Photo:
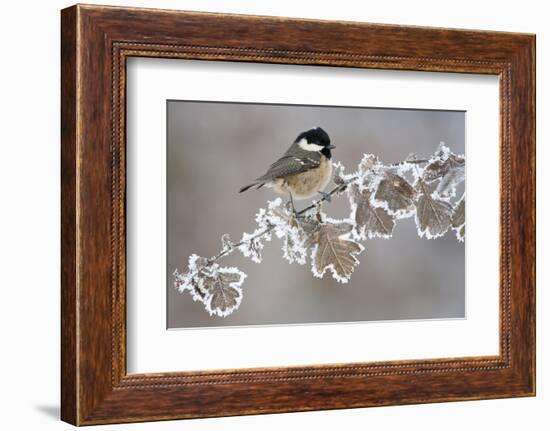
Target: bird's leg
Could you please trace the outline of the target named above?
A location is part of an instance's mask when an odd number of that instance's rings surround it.
[[[330,193],[329,193],[322,191],[317,192],[322,195],[323,200],[324,200],[330,203],[331,201],[331,197]]]
[[[292,207],[293,212],[296,219],[298,218],[298,216],[297,212],[295,208],[293,199],[292,192],[289,191],[290,202]]]

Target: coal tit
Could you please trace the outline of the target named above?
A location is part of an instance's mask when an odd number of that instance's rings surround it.
[[[259,177],[250,184],[241,188],[239,192],[243,192],[254,186],[258,189],[265,185],[272,188],[277,192],[283,194],[290,194],[291,200],[298,200],[311,198],[317,193],[326,194],[322,192],[330,181],[332,174],[331,150],[335,148],[331,143],[328,135],[320,126],[300,133],[285,154],[271,165],[265,174]]]

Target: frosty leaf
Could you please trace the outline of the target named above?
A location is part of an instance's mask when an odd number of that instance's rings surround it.
[[[466,233],[465,230],[465,225],[462,225],[461,227],[456,230],[455,231],[457,239],[460,242],[464,242],[465,240]]]
[[[465,180],[465,160],[463,156],[457,155],[450,152],[450,150],[441,143],[439,148],[435,155],[430,159],[430,163],[424,168],[423,175],[423,181],[430,182],[438,179],[440,180],[436,190],[437,194],[442,197],[451,197],[455,195],[456,191],[456,186]]]
[[[443,175],[436,191],[437,194],[443,197],[446,196],[451,197],[456,194],[456,186],[463,182],[465,178],[465,163],[464,159],[458,156],[452,155],[448,160],[448,163],[450,166],[446,174]]]
[[[420,180],[418,187],[421,192],[416,202],[416,214],[415,219],[418,231],[420,237],[426,236],[426,238],[431,239],[444,235],[451,225],[451,221],[453,209],[451,203],[434,198],[433,194],[428,186]]]
[[[407,180],[400,176],[386,171],[383,178],[379,183],[376,192],[372,201],[375,207],[380,207],[386,209],[390,214],[395,215],[401,218],[409,215],[412,209],[414,208],[413,203],[416,193],[414,189]]]
[[[188,266],[188,272],[182,274],[176,269],[173,274],[174,276],[174,287],[180,292],[189,291],[194,301],[199,301],[203,302],[206,295],[206,293],[203,288],[201,271],[208,270],[210,263],[206,258],[194,254],[189,257]]]
[[[283,239],[283,257],[290,263],[296,262],[302,265],[306,263],[307,250],[305,243],[307,235],[298,221],[293,211],[288,208],[280,206],[270,207],[268,214],[269,221],[274,227],[275,233],[277,237]]]
[[[283,250],[283,257],[290,263],[296,262],[303,266],[306,262],[307,252],[307,248],[304,247],[304,235],[295,231],[289,231],[289,234],[284,238],[282,250]]]
[[[191,277],[187,277],[187,274],[181,274],[176,268],[173,273],[174,279],[174,286],[179,292],[183,292],[185,290],[190,290],[194,289],[193,281]]]
[[[312,260],[312,273],[317,277],[322,278],[327,269],[331,270],[334,279],[342,283],[347,283],[355,267],[359,262],[356,257],[363,249],[362,245],[350,239],[342,238],[342,236],[350,233],[352,229],[352,224],[343,222],[339,223],[327,222],[318,225],[308,238],[307,246],[312,248],[311,258]]]
[[[450,154],[444,159],[436,159],[434,160],[424,168],[424,172],[423,179],[426,181],[432,181],[436,179],[441,178],[448,174],[450,171],[462,168],[464,167],[465,163],[464,159],[460,156],[454,154]]]
[[[272,201],[268,201],[268,209],[262,208],[260,209],[255,218],[258,228],[257,226],[256,232],[260,233],[261,232],[266,232],[265,236],[267,241],[271,240],[270,229],[273,227],[269,219],[270,214],[272,209],[281,205],[282,201],[281,197]]]
[[[203,274],[202,280],[202,287],[206,292],[206,296],[203,301],[209,314],[225,317],[238,308],[242,300],[242,291],[241,286],[247,275],[235,268],[225,267],[219,267],[215,263],[207,274]]]
[[[392,234],[395,224],[394,218],[383,208],[377,208],[373,207],[370,201],[371,193],[367,188],[361,191],[359,186],[355,184],[351,188],[349,197],[352,208],[352,218],[356,221],[355,232],[358,239],[363,239],[376,237],[389,238]]]
[[[259,235],[261,233],[256,230],[253,234],[244,233],[241,240],[241,244],[238,248],[244,256],[250,258],[253,262],[257,263],[261,263],[262,259],[262,251],[264,247],[263,239],[269,240],[267,237]]]
[[[414,163],[410,162],[403,162],[391,167],[397,175],[398,175],[403,178],[406,178],[406,175],[410,172],[412,172],[412,176],[415,180],[416,179],[416,175],[415,175],[417,167]]]
[[[382,165],[377,157],[371,154],[364,154],[358,167],[358,171],[347,180],[351,183],[359,184],[362,188],[367,187],[370,191],[374,191],[378,186],[381,180],[385,177],[386,167]]]
[[[447,202],[439,200],[434,200],[430,195],[422,195],[418,198],[417,205],[417,209],[416,222],[421,238],[424,234],[428,239],[436,238],[443,235],[448,229],[450,225],[452,206]]]
[[[369,171],[379,164],[380,163],[378,157],[372,154],[364,154],[361,161],[360,161],[358,169],[358,172],[363,176]]]
[[[188,264],[188,268],[190,272],[195,272],[203,267],[208,266],[208,259],[204,257],[199,256],[195,254],[192,254],[189,258]]]
[[[271,235],[270,230],[272,226],[268,217],[268,210],[261,208],[255,218],[256,222],[258,226],[253,233],[243,233],[240,241],[240,245],[237,248],[245,257],[249,257],[254,263],[261,263],[262,259],[262,251],[264,247],[264,242],[271,241]],[[281,205],[279,204],[283,201],[279,198],[274,201],[268,203],[268,209],[274,204]]]
[[[453,228],[457,228],[465,224],[465,198],[464,195],[455,207],[452,219],[452,226]]]
[[[462,243],[465,239],[465,195],[463,195],[461,199],[457,204],[454,209],[452,217],[452,227],[456,234],[458,240]]]
[[[300,226],[304,232],[307,237],[311,236],[318,228],[324,215],[325,214],[312,214],[300,220]],[[305,244],[307,247],[307,239]]]
[[[295,227],[298,226],[298,222],[294,213],[289,207],[291,206],[289,201],[289,205],[285,206],[278,206],[270,208],[268,216],[270,223],[275,226],[275,233],[279,235],[276,236],[282,237],[286,230],[287,226]]]

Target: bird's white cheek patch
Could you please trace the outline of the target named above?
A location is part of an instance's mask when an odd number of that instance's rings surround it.
[[[298,145],[304,150],[309,151],[315,151],[319,152],[320,151],[324,148],[323,146],[312,143],[308,143],[306,139],[304,138],[299,141]]]

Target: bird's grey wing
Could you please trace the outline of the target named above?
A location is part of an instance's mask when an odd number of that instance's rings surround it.
[[[272,164],[268,170],[267,173],[260,177],[256,180],[258,183],[271,181],[278,178],[300,173],[319,167],[321,159],[321,155],[319,153],[307,152],[307,154],[302,156],[292,155],[285,155]]]

